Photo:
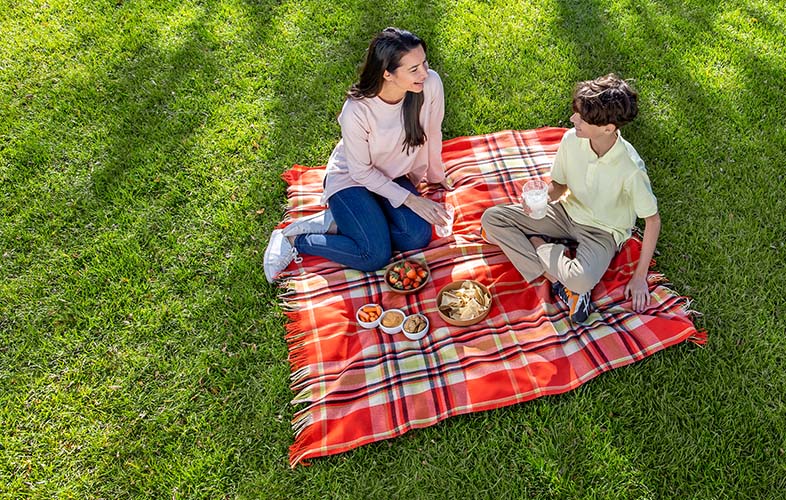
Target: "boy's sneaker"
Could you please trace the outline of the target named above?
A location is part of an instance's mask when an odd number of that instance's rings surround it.
[[[274,230],[271,235],[269,242],[264,255],[264,271],[268,282],[273,283],[276,278],[293,260],[298,263],[302,261],[302,258],[298,256],[297,250],[292,246],[287,238],[283,233],[283,230]]]
[[[569,305],[569,301],[566,289],[562,283],[558,281],[551,283],[551,289],[553,295],[559,297],[564,303]]]
[[[327,208],[326,210],[304,217],[295,220],[283,229],[284,236],[294,236],[302,234],[323,234],[328,233],[334,221],[331,211]]]
[[[578,324],[584,323],[591,313],[593,309],[591,301],[591,291],[580,294],[572,292],[559,282],[552,283],[552,292],[568,305],[569,309],[569,314],[571,322]]]

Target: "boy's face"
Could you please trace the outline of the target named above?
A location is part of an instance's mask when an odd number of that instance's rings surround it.
[[[585,138],[592,140],[600,139],[616,132],[616,126],[612,124],[600,125],[593,125],[583,120],[580,113],[574,112],[570,119],[570,120],[574,125],[576,132],[576,137]]]

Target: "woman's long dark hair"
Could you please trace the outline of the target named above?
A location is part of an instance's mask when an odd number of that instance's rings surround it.
[[[370,43],[358,82],[352,85],[348,92],[348,96],[355,99],[376,97],[382,89],[384,81],[383,75],[385,71],[392,73],[400,66],[402,57],[410,51],[420,46],[426,51],[426,43],[411,32],[392,27],[388,27],[378,34]],[[414,149],[426,142],[427,137],[420,122],[420,113],[424,100],[423,93],[406,92],[402,108],[405,136],[403,147],[409,155],[410,149]]]

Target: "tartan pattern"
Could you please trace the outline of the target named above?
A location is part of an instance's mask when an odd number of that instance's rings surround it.
[[[566,306],[551,296],[549,283],[543,278],[527,285],[499,248],[485,242],[480,235],[480,217],[485,209],[496,204],[517,202],[523,182],[532,177],[546,177],[565,128],[544,128],[527,131],[508,131],[444,141],[443,160],[456,189],[450,192],[421,185],[422,192],[436,201],[448,201],[457,208],[452,237],[434,239],[426,249],[399,255],[424,259],[432,271],[425,289],[413,295],[396,295],[385,288],[382,271],[364,274],[318,257],[304,256],[301,264],[293,263],[284,275],[282,299],[291,322],[286,325],[294,404],[300,406],[292,419],[296,437],[289,454],[292,467],[310,458],[343,452],[370,442],[396,437],[410,430],[429,426],[454,415],[488,410],[570,390],[611,369],[628,365],[667,347],[688,340],[704,344],[706,333],[697,331],[690,318],[687,299],[662,286],[663,276],[651,272],[649,279],[653,302],[647,311],[634,313],[624,295],[624,285],[632,274],[640,252],[640,241],[632,238],[623,247],[592,294],[596,308],[585,325],[571,325]],[[446,325],[437,314],[436,294],[442,286],[459,279],[475,279],[485,284],[492,293],[492,310],[485,320],[468,328]],[[421,341],[409,341],[401,334],[390,336],[378,329],[364,330],[355,321],[355,311],[369,301],[429,316],[430,333]],[[289,184],[287,222],[322,209],[318,204],[325,169],[296,166],[282,176]]]

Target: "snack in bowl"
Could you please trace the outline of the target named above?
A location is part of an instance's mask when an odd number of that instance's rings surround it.
[[[402,328],[404,335],[411,340],[418,340],[424,337],[428,333],[429,323],[428,318],[422,314],[417,313],[409,316],[405,319]]]
[[[358,323],[364,328],[374,328],[378,326],[380,321],[380,317],[383,312],[381,305],[371,303],[373,304],[367,304],[358,309],[356,316]]]
[[[414,292],[423,287],[428,280],[430,272],[426,264],[412,259],[405,259],[392,263],[385,272],[385,282],[393,291],[405,294]]]
[[[399,309],[390,309],[383,312],[381,317],[379,326],[386,334],[394,334],[400,332],[405,316],[403,311]]]
[[[478,282],[471,280],[464,280],[451,283],[443,288],[438,295],[437,301],[439,314],[447,323],[458,326],[467,326],[479,322],[488,314],[491,304],[491,297],[487,288]]]

